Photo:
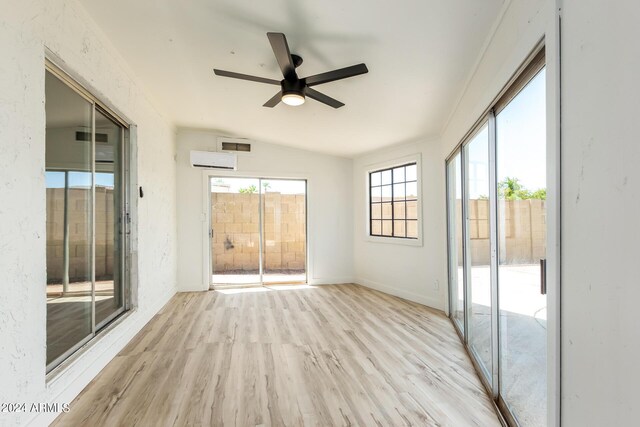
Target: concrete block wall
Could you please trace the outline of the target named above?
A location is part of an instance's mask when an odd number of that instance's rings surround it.
[[[260,234],[259,194],[212,193],[212,227],[214,236],[212,240],[213,267],[214,273],[238,273],[259,270]],[[263,214],[264,218],[264,268],[266,272],[305,270],[306,248],[306,209],[305,196],[267,192],[264,196]]]
[[[499,242],[500,263],[505,264],[534,264],[546,256],[546,201],[537,199],[530,199],[526,200],[500,200],[498,205],[499,227],[501,234]],[[489,214],[489,201],[482,199],[471,199],[469,203],[469,222],[470,254],[473,265],[489,265],[490,261]],[[457,204],[457,220],[461,221],[460,200]],[[458,229],[462,226],[458,223]]]

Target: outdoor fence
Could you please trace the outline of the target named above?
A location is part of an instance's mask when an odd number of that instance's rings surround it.
[[[260,238],[259,233],[260,215],[258,194],[218,193],[213,192],[212,197],[212,227],[214,237],[212,241],[213,266],[214,274],[238,274],[257,271],[259,267]],[[306,248],[306,215],[305,196],[301,195],[266,192],[263,196],[264,234],[264,272],[300,272],[305,270]]]
[[[538,199],[527,199],[525,200],[499,200],[498,205],[498,220],[501,233],[498,243],[501,264],[537,264],[541,258],[545,258],[546,250],[546,201]],[[469,223],[470,253],[472,265],[490,265],[489,215],[489,207],[488,200],[480,199],[469,200]],[[457,205],[458,230],[461,230],[461,207],[459,199]]]

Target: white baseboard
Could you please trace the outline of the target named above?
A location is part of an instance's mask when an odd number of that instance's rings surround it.
[[[433,297],[419,294],[402,289],[377,282],[364,278],[357,278],[355,282],[356,283],[369,288],[374,289],[389,294],[439,310],[444,310],[442,301],[440,297]]]
[[[308,279],[308,285],[330,285],[337,284],[354,283],[354,277],[337,277],[335,278],[321,278],[317,279],[311,278]]]
[[[47,383],[45,394],[42,400],[47,403],[70,403],[100,372],[166,304],[176,293],[175,288],[161,296],[152,306],[143,311],[131,311],[121,323],[92,342],[88,343],[86,349],[80,349],[83,353],[61,372]],[[48,425],[54,421],[60,413],[53,412],[49,413],[43,412],[38,414],[27,423],[31,426],[41,426]]]

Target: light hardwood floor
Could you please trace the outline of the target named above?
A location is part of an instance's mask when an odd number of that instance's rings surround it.
[[[257,290],[228,294],[215,291],[177,294],[70,405],[71,411],[58,417],[53,426],[255,426],[259,425],[314,426],[354,425],[367,426],[500,426],[499,422],[472,366],[450,322],[443,314],[429,308],[356,285],[294,287],[271,291]]]

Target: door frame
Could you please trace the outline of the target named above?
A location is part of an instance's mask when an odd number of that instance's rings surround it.
[[[311,245],[312,239],[309,235],[309,226],[312,216],[309,211],[310,200],[309,193],[310,181],[307,175],[301,174],[281,174],[275,175],[259,172],[241,172],[211,169],[204,169],[202,173],[203,202],[202,213],[202,248],[203,258],[202,283],[203,289],[208,290],[213,288],[212,277],[213,267],[211,245],[212,234],[211,229],[211,178],[219,177],[224,178],[230,178],[268,180],[297,180],[305,182],[305,281],[299,284],[308,284],[312,269]],[[263,261],[262,199],[260,199],[260,269],[260,283],[238,286],[252,286],[277,285],[282,283],[264,283],[262,275]]]

